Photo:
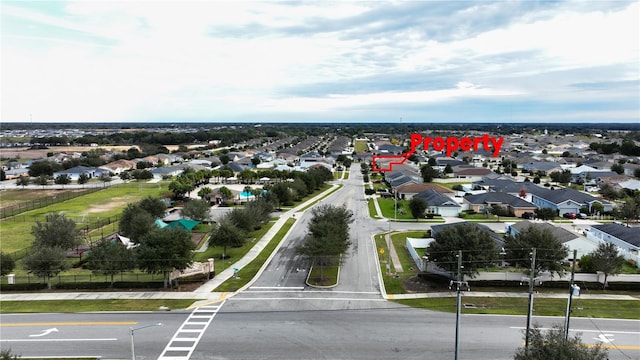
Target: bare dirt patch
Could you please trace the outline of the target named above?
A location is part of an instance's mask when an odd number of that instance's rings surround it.
[[[82,192],[82,189],[70,189],[66,190],[54,189],[42,189],[44,190],[36,189],[10,189],[6,190],[0,191],[0,208],[7,208],[14,205],[36,201],[40,199],[62,196],[67,193]]]
[[[110,146],[107,145],[96,147],[86,146],[52,146],[47,149],[30,149],[26,147],[14,148],[4,148],[0,149],[0,157],[5,158],[34,159],[47,157],[47,153],[65,153],[80,152],[80,153],[98,149],[103,149],[107,151],[125,151],[134,146]]]
[[[89,207],[86,211],[87,214],[96,213],[107,212],[116,209],[125,207],[130,201],[127,198],[122,197],[118,198],[113,198],[111,201],[100,204],[94,204]]]

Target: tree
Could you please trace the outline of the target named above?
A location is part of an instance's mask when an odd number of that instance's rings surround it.
[[[0,276],[3,276],[8,274],[12,272],[15,267],[15,261],[13,257],[8,254],[7,254],[0,252]]]
[[[154,228],[140,238],[139,246],[136,249],[136,256],[138,267],[145,272],[153,274],[162,274],[165,288],[169,287],[169,275],[174,270],[184,270],[192,264],[194,244],[190,232],[179,228]]]
[[[49,180],[49,176],[45,174],[41,174],[43,175],[39,175],[35,180],[36,185],[40,185],[44,186],[48,184]]]
[[[198,192],[197,194],[200,198],[204,199],[208,194],[212,193],[213,190],[209,187],[202,187]]]
[[[110,182],[112,180],[111,175],[106,173],[103,173],[99,176],[99,180],[103,182],[103,183]]]
[[[621,217],[625,219],[628,225],[630,221],[637,220],[640,215],[640,206],[638,203],[638,201],[632,198],[628,198],[625,202],[620,209],[620,213]]]
[[[139,201],[138,205],[141,209],[145,211],[154,218],[160,218],[164,217],[167,207],[165,203],[162,199],[149,196]]]
[[[66,263],[66,255],[65,250],[59,247],[47,247],[49,246],[37,247],[33,246],[34,252],[27,256],[23,260],[23,266],[26,271],[44,279],[47,283],[48,289],[51,289],[51,278],[55,276],[67,268]]]
[[[42,161],[37,161],[32,163],[29,167],[29,176],[34,177],[38,177],[42,175],[52,176],[54,172],[62,169],[62,166],[45,160],[40,160]]]
[[[155,219],[146,211],[142,209],[139,205],[130,203],[126,207],[123,211],[121,217],[119,224],[119,230],[121,235],[128,237],[135,243],[138,243],[143,236],[153,229]]]
[[[239,247],[245,244],[246,238],[246,234],[231,221],[225,217],[226,218],[221,219],[217,227],[212,232],[209,242],[209,246],[222,246],[223,250],[222,259],[226,258],[227,247]]]
[[[61,174],[54,179],[54,182],[55,184],[64,185],[71,183],[71,179],[69,175],[65,174]]]
[[[135,259],[135,255],[133,251],[128,249],[120,243],[113,241],[103,241],[91,247],[91,252],[87,259],[86,266],[89,269],[95,274],[101,274],[110,277],[111,286],[113,286],[114,280],[114,276],[124,271],[133,270],[136,264]]]
[[[600,188],[599,193],[605,197],[605,198],[614,200],[620,198],[620,194],[611,184],[607,183],[600,185]]]
[[[593,214],[597,214],[602,215],[604,212],[604,206],[602,203],[598,202],[593,202],[591,205],[591,213]]]
[[[636,168],[635,167],[634,173],[634,177],[639,178],[640,178],[640,167]]]
[[[260,157],[256,155],[257,156],[254,156],[251,160],[252,165],[255,167],[261,163],[261,161]]]
[[[189,193],[195,189],[194,185],[185,179],[180,178],[174,180],[169,184],[168,188],[173,194],[176,199],[182,198]]]
[[[608,242],[601,242],[595,250],[591,253],[593,265],[596,271],[602,271],[605,277],[604,279],[603,288],[606,289],[608,285],[608,279],[609,275],[617,275],[622,269],[625,261],[624,256],[619,254],[617,246]]]
[[[204,200],[196,200],[194,199],[189,201],[185,202],[181,212],[183,217],[193,220],[204,222],[209,221],[211,217],[209,203]]]
[[[416,219],[422,218],[424,215],[425,210],[427,209],[428,205],[425,199],[417,197],[414,196],[409,202],[409,207],[413,217]]]
[[[223,201],[227,201],[233,198],[233,193],[230,189],[225,186],[222,186],[218,191],[221,196],[223,200]]]
[[[76,223],[71,219],[66,218],[63,214],[54,213],[46,216],[46,220],[44,223],[37,220],[36,225],[32,226],[31,233],[35,238],[33,244],[33,246],[37,248],[44,247],[58,247],[66,250],[75,247],[81,243],[81,231],[76,227]]]
[[[611,167],[611,171],[613,171],[620,175],[624,173],[624,169],[623,165],[619,164],[613,164]]]
[[[149,180],[153,178],[153,172],[152,174],[149,170],[143,169],[136,169],[132,171],[131,172],[131,177],[136,180],[138,181],[143,180]]]
[[[537,325],[529,330],[529,347],[517,349],[513,360],[544,360],[548,359],[561,360],[604,360],[608,359],[608,351],[599,344],[595,346],[590,346],[583,344],[579,334],[565,340],[565,332],[563,328],[557,325],[543,333]]]
[[[87,174],[83,173],[81,174],[80,174],[78,178],[77,183],[82,185],[83,184],[87,183],[89,180],[89,176]]]
[[[333,264],[339,261],[340,257],[346,253],[351,243],[349,239],[349,226],[353,221],[353,213],[344,207],[338,207],[330,205],[322,205],[312,210],[312,218],[309,223],[308,228],[308,234],[304,239],[302,244],[298,247],[297,251],[311,261],[313,265],[320,267],[320,281],[324,281],[323,272],[324,266]]]
[[[495,241],[491,236],[490,231],[470,223],[463,223],[445,227],[445,228],[433,234],[435,241],[432,242],[427,249],[427,253],[430,260],[435,262],[438,266],[448,271],[454,276],[458,273],[458,251],[462,249],[462,273],[473,277],[477,272],[477,268],[488,266],[499,257],[498,249]]]
[[[0,360],[18,360],[20,357],[20,355],[13,354],[10,348],[8,349],[4,349],[0,350]]]
[[[433,168],[431,165],[425,165],[421,167],[421,174],[423,178],[424,182],[428,183],[433,181],[433,179],[439,177],[440,174],[438,170]]]
[[[540,272],[545,271],[554,271],[560,273],[563,271],[561,261],[566,258],[568,254],[568,250],[560,243],[549,229],[541,229],[535,225],[531,225],[514,236],[510,236],[506,238],[504,246],[508,259],[513,263],[520,264],[528,268],[531,268],[531,252],[533,248],[536,248],[535,272],[534,276]]]
[[[548,207],[543,207],[545,208],[539,208],[534,210],[535,213],[537,218],[543,220],[552,220],[556,217],[556,213],[553,209]]]
[[[450,174],[453,173],[453,170],[450,164],[447,164],[445,167],[444,171],[446,174]]]
[[[29,185],[30,179],[28,176],[24,176],[20,175],[16,180],[16,185],[18,186],[22,186],[23,188],[28,185]]]

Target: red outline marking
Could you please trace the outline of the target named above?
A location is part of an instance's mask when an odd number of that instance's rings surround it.
[[[416,146],[412,144],[411,150],[407,152],[400,155],[372,155],[372,171],[377,172],[387,172],[392,171],[393,165],[399,164],[403,164],[410,157],[415,153],[415,148]],[[401,159],[398,161],[392,161],[388,163],[388,168],[381,168],[377,167],[377,159]]]

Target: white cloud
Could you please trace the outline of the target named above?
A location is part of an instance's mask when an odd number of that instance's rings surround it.
[[[2,6],[2,16],[42,31],[23,32],[23,28],[3,27],[2,60],[2,112],[0,121],[25,121],[31,111],[41,121],[136,121],[139,117],[149,121],[155,116],[183,118],[204,117],[216,114],[235,116],[263,111],[325,112],[370,106],[472,102],[476,100],[502,102],[527,97],[533,101],[570,102],[590,101],[584,96],[621,100],[638,97],[638,90],[631,94],[627,88],[592,91],[572,87],[573,83],[639,80],[639,5],[636,1],[618,10],[588,9],[588,2],[574,11],[571,4],[554,7],[544,6],[524,14],[513,14],[513,3],[477,4],[456,14],[456,18],[482,16],[487,19],[510,16],[504,25],[474,29],[448,24],[455,35],[450,38],[424,37],[421,25],[397,25],[386,32],[364,33],[396,19],[372,16],[368,11],[390,3],[343,2],[290,4],[278,2],[212,2],[80,1],[67,3],[61,13],[35,7],[25,8],[16,3]],[[363,79],[388,79],[392,73],[414,74],[424,81],[406,89],[381,83],[374,89],[361,88],[355,95],[342,86]],[[318,83],[336,83],[335,88],[325,94],[282,97],[290,88],[303,89]],[[316,32],[311,25],[326,23],[337,27]],[[344,36],[344,29],[358,30],[361,35]],[[637,101],[628,106],[638,109]]]

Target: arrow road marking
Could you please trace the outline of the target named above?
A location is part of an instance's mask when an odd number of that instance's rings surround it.
[[[45,336],[53,332],[58,332],[58,329],[56,328],[49,328],[51,329],[42,330],[42,333],[40,334],[29,335],[29,337],[40,337]]]
[[[612,334],[599,334],[597,338],[592,338],[595,340],[605,343],[609,343],[615,340],[612,338],[615,336]]]

